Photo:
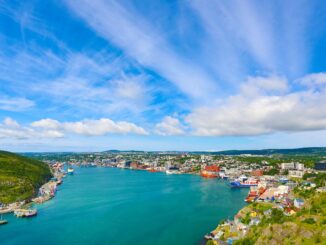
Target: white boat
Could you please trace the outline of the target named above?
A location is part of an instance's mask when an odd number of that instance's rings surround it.
[[[18,217],[32,217],[37,215],[37,210],[35,209],[18,209],[14,211],[15,216]]]
[[[68,168],[67,173],[71,175],[74,173],[74,169],[72,168]]]
[[[180,174],[179,168],[175,167],[171,167],[167,169],[166,170],[166,174]]]

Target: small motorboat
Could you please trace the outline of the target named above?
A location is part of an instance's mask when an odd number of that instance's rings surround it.
[[[28,217],[32,217],[37,215],[37,210],[35,209],[18,209],[14,211],[14,213],[16,216],[17,217],[23,217],[21,218]]]
[[[74,169],[72,168],[68,168],[68,170],[67,171],[69,175],[73,175],[74,171]]]

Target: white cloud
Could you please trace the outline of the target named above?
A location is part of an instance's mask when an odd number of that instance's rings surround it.
[[[1,125],[0,123],[0,138],[13,139],[22,139],[43,138],[60,138],[64,136],[64,134],[58,130],[54,130],[45,128],[40,130],[37,130],[31,127],[26,127],[21,125],[17,122],[11,118],[7,117],[7,119],[6,117]]]
[[[95,136],[104,135],[110,133],[126,134],[131,133],[142,135],[148,134],[144,129],[132,123],[122,121],[120,122],[115,122],[107,118],[103,118],[98,120],[85,120],[78,122],[71,122],[63,123],[63,128],[68,132],[72,132],[77,134]]]
[[[308,87],[313,87],[317,85],[322,85],[320,86],[326,85],[326,74],[325,72],[321,72],[319,73],[315,73],[307,75],[300,79],[298,79],[298,82]]]
[[[326,90],[326,86],[321,87],[317,90],[311,89],[303,91],[291,92],[285,92],[287,87],[284,78],[272,77],[264,78],[249,78],[247,83],[242,86],[239,94],[229,97],[223,102],[214,106],[196,109],[186,117],[186,121],[192,126],[195,134],[208,136],[239,135],[255,135],[266,134],[280,131],[283,132],[289,132],[316,130],[321,130],[326,129]],[[259,81],[259,89],[260,93],[249,93],[246,91],[257,91],[257,81]],[[312,84],[315,84],[316,80],[312,79]],[[263,82],[263,86],[261,86],[260,82]],[[273,93],[270,93],[271,89]],[[277,92],[274,92],[275,88]]]
[[[170,116],[166,116],[160,123],[156,124],[155,128],[155,132],[158,134],[163,135],[181,135],[185,134],[184,127],[178,119]]]
[[[31,125],[32,127],[48,129],[58,129],[62,126],[61,125],[59,121],[47,118],[48,119],[42,119],[38,121],[32,122]]]
[[[20,126],[17,121],[16,121],[9,117],[6,117],[3,122],[4,126],[6,126],[10,128],[19,128]]]
[[[0,96],[0,110],[13,111],[23,111],[28,109],[34,106],[35,105],[33,101],[30,100],[25,98],[15,97]]]
[[[283,77],[272,75],[274,76],[264,77],[250,77],[248,78],[246,83],[241,85],[240,88],[242,94],[246,94],[247,96],[266,93],[282,93],[288,91],[289,87],[288,88],[288,83],[285,77]]]
[[[47,118],[48,119],[42,119],[31,123],[30,126],[22,126],[17,122],[11,118],[7,117],[0,126],[0,138],[26,139],[37,138],[60,138],[64,137],[66,133],[73,134],[83,135],[88,136],[100,136],[110,134],[131,134],[146,135],[149,133],[144,129],[132,123],[123,121],[115,122],[107,118],[103,118],[96,120],[85,119],[85,120],[73,122],[60,122],[56,120]]]

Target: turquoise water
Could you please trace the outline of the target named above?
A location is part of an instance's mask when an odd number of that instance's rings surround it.
[[[48,202],[37,206],[39,216],[28,219],[18,219],[10,215],[4,216],[10,223],[0,227],[0,244],[48,244],[119,244],[123,245],[138,244],[145,245],[198,244],[204,235],[215,227],[221,219],[234,216],[239,209],[245,205],[244,198],[249,190],[232,190],[226,181],[214,179],[204,179],[199,176],[191,175],[167,175],[163,173],[150,173],[146,171],[137,171],[109,168],[76,168],[75,175],[66,177],[63,184],[59,189],[55,198]]]

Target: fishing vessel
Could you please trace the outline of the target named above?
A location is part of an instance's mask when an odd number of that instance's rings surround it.
[[[230,181],[230,184],[232,188],[248,188],[252,186],[258,186],[259,181],[255,179],[250,179],[246,180],[238,180]]]
[[[23,217],[21,218],[28,217],[32,217],[37,215],[37,210],[35,209],[18,209],[14,211],[15,216],[18,217]]]
[[[67,171],[68,174],[72,175],[74,173],[74,169],[70,167],[69,167]]]

